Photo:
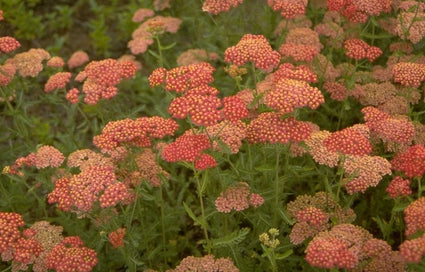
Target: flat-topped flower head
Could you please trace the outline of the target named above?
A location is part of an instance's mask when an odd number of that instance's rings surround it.
[[[133,15],[132,20],[134,22],[143,22],[146,18],[151,17],[155,15],[155,13],[153,10],[145,8],[140,8],[142,9],[138,9]]]
[[[275,11],[280,11],[280,15],[284,18],[288,19],[292,19],[296,17],[297,15],[301,15],[305,14],[306,10],[306,7],[308,3],[308,0],[267,0],[268,5]]]
[[[334,132],[323,140],[323,144],[329,151],[334,152],[339,152],[346,155],[366,155],[372,152],[372,146],[367,137],[352,127],[348,127],[339,131]]]
[[[19,48],[21,45],[15,38],[8,36],[3,36],[5,37],[0,37],[0,55],[3,51],[3,53],[9,53]]]
[[[189,49],[179,55],[176,61],[179,66],[183,66],[198,63],[209,61],[213,61],[219,59],[219,55],[217,53],[206,51],[208,50],[200,49]]]
[[[203,153],[204,154],[200,154],[200,156],[195,160],[194,165],[195,169],[200,170],[204,170],[210,168],[215,168],[213,167],[217,166],[217,162],[215,160],[211,155]]]
[[[109,233],[108,236],[110,242],[113,247],[116,248],[124,247],[124,237],[126,233],[126,228],[119,228]]]
[[[246,132],[246,125],[243,121],[231,122],[227,121],[223,121],[215,125],[206,127],[206,131],[208,135],[213,141],[213,148],[221,151],[221,143],[224,143],[229,148],[231,153],[238,153],[239,149],[242,144],[242,140],[245,138]]]
[[[381,49],[377,47],[368,45],[367,43],[362,40],[358,39],[349,39],[344,42],[344,48],[347,50],[346,53],[347,56],[356,60],[360,60],[364,58],[367,58],[371,63],[383,53]]]
[[[46,62],[48,63],[46,63],[48,67],[59,68],[63,67],[65,64],[64,60],[61,57],[55,56],[51,58]]]
[[[249,185],[245,182],[240,182],[235,186],[230,187],[220,194],[220,195],[215,201],[215,205],[218,211],[224,213],[228,213],[233,210],[238,211],[242,211],[246,209],[251,205],[257,207],[263,203],[264,201],[261,196],[257,194],[253,195],[250,191]]]
[[[425,172],[425,147],[419,143],[415,145],[411,146],[406,150],[404,152],[398,153],[395,155],[391,162],[392,167],[394,170],[404,172],[405,175],[410,178],[417,177],[422,177]]]
[[[179,272],[197,271],[208,272],[224,271],[227,272],[239,272],[239,270],[233,263],[229,258],[216,258],[212,255],[205,255],[207,256],[199,257],[189,256],[183,259],[177,267],[172,271]]]
[[[285,78],[298,80],[308,82],[314,83],[318,81],[318,76],[306,66],[304,65],[294,66],[293,64],[289,63],[284,63],[279,66],[279,67],[273,74],[273,80],[274,82],[278,82],[281,78]]]
[[[409,263],[420,263],[423,258],[425,255],[425,234],[417,238],[409,240],[405,240],[399,247],[400,253],[404,260]]]
[[[425,197],[422,197],[418,199],[409,204],[409,205],[404,211],[404,220],[406,224],[406,228],[405,232],[406,236],[409,236],[416,233],[416,232],[425,230]]]
[[[358,1],[346,0],[328,0],[327,3],[328,9],[332,11],[337,11],[351,22],[357,23],[365,23],[370,15],[374,15],[376,16],[382,13],[387,13],[391,11],[392,0],[362,0]]]
[[[14,65],[16,69],[22,77],[35,77],[42,71],[44,67],[42,62],[45,60],[50,59],[50,54],[43,49],[35,49],[33,48],[28,51],[16,54],[13,58],[7,60],[6,63],[10,63]]]
[[[204,134],[194,134],[189,131],[179,137],[173,142],[164,147],[161,155],[164,160],[168,162],[186,161],[187,162],[195,162],[199,157],[203,151],[211,147],[210,139]]]
[[[64,156],[59,150],[54,147],[48,145],[44,145],[39,148],[35,154],[35,164],[36,168],[40,169],[48,167],[58,167],[62,164],[64,160]]]
[[[283,144],[291,142],[299,142],[307,139],[311,135],[312,129],[310,125],[306,122],[298,121],[292,117],[282,119],[280,114],[272,112],[266,112],[261,114],[251,121],[247,128],[246,135],[247,140],[251,143],[281,143]]]
[[[81,66],[89,61],[89,57],[87,53],[83,51],[79,50],[79,51],[74,52],[69,59],[68,58],[67,64],[70,70],[71,69]]]
[[[402,177],[398,176],[394,178],[393,178],[390,183],[386,189],[386,191],[390,197],[394,199],[398,197],[405,197],[412,194],[412,191],[410,187],[410,180],[408,179],[403,179]]]
[[[229,63],[233,63],[234,65],[241,66],[248,62],[253,62],[256,68],[264,70],[269,72],[278,66],[280,59],[280,54],[276,51],[273,50],[265,37],[261,35],[245,34],[241,39],[236,46],[233,46],[226,49],[224,55],[225,61]]]
[[[313,61],[314,57],[319,54],[319,50],[315,47],[311,45],[298,44],[292,43],[283,43],[279,49],[280,54],[285,57],[291,57],[296,61],[305,61],[309,62]]]
[[[156,154],[151,150],[153,149],[146,148],[136,155],[135,160],[138,167],[138,174],[141,178],[136,181],[138,182],[131,184],[135,187],[138,183],[140,183],[140,179],[148,181],[151,186],[156,187],[160,186],[162,183],[161,177],[168,179],[170,176],[170,174],[164,170],[162,168],[158,163],[156,159]]]
[[[49,78],[45,85],[44,91],[47,92],[51,92],[57,89],[61,89],[65,88],[66,84],[69,82],[72,75],[71,73],[67,72],[59,72],[55,74],[49,77]]]
[[[215,15],[216,15],[222,12],[226,12],[230,10],[232,7],[236,7],[237,6],[243,2],[243,0],[207,0],[203,3],[202,10],[205,12],[211,13]]]
[[[231,122],[236,122],[241,119],[248,117],[249,112],[243,100],[238,96],[234,95],[235,96],[230,96],[224,97],[222,101],[223,105],[223,109],[222,111],[225,119],[230,121]]]
[[[21,215],[16,213],[8,212],[0,212],[0,230],[1,228],[0,237],[0,253],[2,253],[9,249],[21,236],[19,228],[23,227],[25,224]]]
[[[322,165],[326,165],[330,167],[334,167],[337,166],[339,160],[339,156],[337,152],[333,152],[328,150],[323,144],[324,140],[332,134],[328,131],[323,131],[313,132],[309,138],[304,141],[308,147],[308,152],[313,158],[315,162]]]
[[[394,82],[399,83],[405,86],[419,87],[425,79],[425,64],[416,63],[408,62],[399,62],[393,66],[392,73]]]
[[[11,63],[7,63],[3,65],[0,65],[0,86],[7,86],[12,80],[16,72],[16,67]]]

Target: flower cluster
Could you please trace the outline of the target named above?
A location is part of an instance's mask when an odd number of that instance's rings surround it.
[[[379,47],[373,46],[368,45],[367,43],[362,40],[358,39],[349,39],[344,42],[344,48],[347,50],[346,53],[347,56],[356,60],[360,60],[364,58],[367,58],[371,63],[383,53],[381,49]]]
[[[126,228],[119,228],[109,233],[108,236],[110,242],[113,247],[116,248],[123,247],[124,245],[124,237],[126,233]]]
[[[305,140],[305,144],[307,145],[309,154],[313,157],[314,161],[322,165],[326,165],[330,167],[333,167],[337,165],[339,160],[339,156],[337,152],[333,152],[328,150],[323,144],[324,140],[332,134],[328,131],[324,130],[322,131],[313,132],[310,137]]]
[[[0,237],[0,253],[2,253],[9,249],[21,236],[19,228],[24,226],[25,224],[21,215],[16,213],[0,212],[0,230],[1,228]]]
[[[280,54],[276,51],[273,50],[265,37],[261,35],[245,34],[241,39],[236,46],[233,46],[226,49],[224,53],[224,60],[229,63],[233,63],[234,65],[241,66],[248,62],[253,62],[256,68],[261,69],[266,71],[270,71],[278,66],[280,59]]]
[[[69,82],[72,75],[71,73],[67,72],[59,72],[55,74],[49,77],[49,78],[45,85],[44,91],[47,92],[51,92],[55,90],[56,89],[61,89],[65,88],[66,84]]]
[[[344,209],[336,202],[332,198],[332,197],[324,192],[319,192],[312,196],[304,195],[298,196],[295,200],[288,203],[287,208],[288,214],[292,217],[296,219],[296,222],[293,226],[289,236],[291,243],[297,245],[302,243],[306,238],[313,237],[318,233],[327,229],[331,226],[330,222],[349,223],[355,219],[354,211],[350,209]]]
[[[225,12],[230,10],[232,7],[236,7],[237,6],[243,2],[243,0],[207,0],[203,3],[202,10],[204,11],[216,15],[221,12]]]
[[[64,60],[61,57],[55,56],[51,58],[47,61],[46,65],[49,67],[56,68],[60,68],[64,66],[65,64]]]
[[[324,89],[329,93],[331,98],[338,101],[342,101],[346,99],[348,92],[348,91],[345,85],[342,84],[337,82],[332,82],[326,81],[323,86]]]
[[[93,209],[93,205],[99,201],[102,208],[116,205],[120,201],[126,200],[129,196],[128,188],[122,183],[117,181],[115,173],[110,167],[104,166],[88,166],[80,173],[75,175],[71,178],[66,177],[55,180],[55,189],[48,194],[48,203],[50,204],[57,203],[60,210],[67,211],[74,210],[77,212],[89,212]]]
[[[305,14],[307,3],[308,5],[308,0],[267,0],[267,4],[275,11],[280,11],[281,16],[287,19],[292,19],[296,17],[297,15],[301,15]]]
[[[145,149],[135,156],[135,161],[138,167],[137,176],[139,177],[138,181],[142,180],[146,180],[151,186],[156,187],[161,186],[162,182],[160,177],[163,177],[167,179],[170,177],[170,174],[161,168],[161,166],[157,163],[156,158],[156,154],[150,149]],[[138,184],[133,184],[131,185],[135,186]]]
[[[69,59],[68,58],[67,64],[70,70],[71,69],[81,66],[89,61],[89,57],[87,53],[83,51],[79,50],[79,51],[74,52]]]
[[[410,180],[406,179],[401,178],[403,177],[398,176],[394,178],[393,178],[390,183],[386,189],[386,191],[390,197],[394,199],[398,197],[404,197],[412,194],[412,191],[410,187]]]
[[[63,239],[60,244],[56,245],[46,257],[46,265],[49,269],[53,269],[57,271],[68,272],[72,272],[76,271],[83,272],[87,272],[91,271],[98,261],[96,252],[95,251],[84,246],[84,244],[80,237],[76,236],[71,236]]]
[[[178,266],[174,269],[169,272],[183,272],[192,271],[213,272],[219,271],[234,272],[239,272],[239,270],[233,263],[230,259],[226,258],[221,258],[215,259],[214,255],[205,255],[207,256],[199,257],[189,256],[183,259]]]
[[[15,38],[8,36],[3,36],[5,37],[0,37],[0,55],[3,51],[3,53],[9,53],[19,48],[21,45]]]
[[[216,60],[220,57],[219,56],[218,54],[213,52],[209,52],[203,49],[190,49],[180,54],[176,61],[179,66],[186,66],[192,64],[200,63],[212,60]]]
[[[406,151],[399,153],[395,155],[391,162],[392,168],[397,171],[401,171],[405,173],[406,176],[410,178],[423,176],[425,172],[425,148],[422,144],[417,144],[409,147]]]
[[[259,237],[260,242],[269,248],[273,248],[273,249],[280,245],[280,240],[279,240],[276,238],[279,234],[279,230],[275,228],[270,228],[272,229],[269,229],[268,233],[264,233],[266,232],[260,234]],[[271,234],[271,238],[270,236]]]
[[[352,155],[347,155],[343,163],[343,168],[347,177],[345,180],[344,186],[349,194],[352,194],[358,192],[365,192],[368,187],[376,187],[381,180],[384,175],[391,175],[391,164],[385,158],[378,156],[370,156],[364,155],[360,156]]]
[[[343,154],[350,155],[365,155],[369,154],[372,150],[372,146],[368,139],[368,137],[353,126],[332,133],[327,137],[323,140],[323,144],[329,151],[334,152],[339,152]]]
[[[400,250],[400,254],[406,262],[413,263],[420,263],[423,258],[425,255],[425,234],[423,234],[423,235],[417,238],[409,240],[405,240],[399,247]]]
[[[419,87],[424,80],[425,82],[425,64],[416,63],[410,62],[401,62],[394,65],[392,71],[394,83],[395,82],[399,83],[405,86]]]
[[[233,210],[238,211],[242,211],[246,209],[251,205],[252,206],[257,207],[262,205],[264,201],[260,195],[252,193],[250,191],[249,185],[245,182],[239,182],[236,186],[230,187],[225,190],[227,191],[222,192],[219,197],[215,201],[215,206],[219,212],[228,213]]]
[[[81,170],[83,170],[87,167],[96,165],[101,166],[107,166],[112,168],[113,169],[114,168],[114,164],[113,160],[109,157],[104,156],[106,155],[101,154],[89,149],[80,149],[82,150],[77,150],[68,155],[67,160],[67,166],[70,167],[77,167]]]
[[[16,69],[22,77],[35,77],[42,71],[44,67],[42,62],[50,58],[50,54],[43,49],[30,49],[30,50],[15,55],[14,57],[7,60],[5,64],[10,63],[14,65]]]
[[[16,72],[16,69],[14,65],[10,63],[7,64],[1,65],[0,66],[0,86],[7,86],[12,80]]]
[[[235,122],[224,121],[215,125],[206,127],[206,131],[208,135],[213,141],[212,145],[214,149],[223,150],[221,143],[223,143],[229,148],[231,153],[238,153],[239,149],[242,144],[242,140],[245,138],[246,132],[246,124],[241,121]]]
[[[405,269],[406,265],[405,261],[399,251],[393,251],[390,245],[386,241],[373,238],[366,241],[363,246],[361,250],[365,253],[365,258],[367,261],[362,271],[367,272],[383,271],[392,272],[406,271]]]
[[[127,79],[135,75],[137,68],[133,61],[125,60],[127,61],[119,61],[111,58],[102,60],[90,62],[80,74],[76,78],[77,81],[85,80],[82,87],[82,91],[85,95],[84,101],[90,105],[94,105],[102,98],[109,99],[115,96],[118,90],[116,85],[120,83],[123,78]]]
[[[378,16],[382,13],[387,13],[391,11],[391,7],[392,1],[388,0],[362,0],[358,1],[346,0],[327,0],[327,6],[330,11],[338,11],[342,15],[352,22],[365,23],[369,15],[374,15]]]
[[[425,230],[425,197],[422,197],[418,199],[409,204],[409,205],[404,211],[404,220],[406,224],[406,228],[405,232],[406,236],[409,236],[415,234],[416,232]]]
[[[106,125],[103,129],[101,134],[94,137],[93,142],[98,148],[106,150],[112,150],[124,143],[132,144],[137,146],[146,147],[151,146],[151,139],[156,138],[162,138],[168,135],[173,135],[179,126],[173,119],[167,119],[157,116],[153,117],[141,117],[135,120],[129,119],[129,118],[117,121],[112,121],[106,124]]]
[[[158,16],[155,16],[143,22],[132,34],[132,40],[128,41],[128,46],[133,54],[135,55],[143,53],[146,51],[148,46],[154,42],[154,36],[164,33],[164,32],[175,33],[177,32],[182,21],[178,18]],[[145,16],[139,16],[140,11],[136,11],[133,18],[135,17],[136,21],[140,22],[147,17],[151,17],[153,14],[145,11]]]
[[[405,4],[409,3],[416,4],[416,7],[408,7],[399,13],[397,17],[397,24],[394,29],[395,34],[399,36],[402,40],[408,40],[415,44],[419,43],[425,35],[425,11],[423,7],[423,4],[418,1],[402,1],[406,3]]]
[[[264,112],[250,122],[251,123],[247,126],[246,135],[246,139],[251,143],[281,143],[283,144],[291,142],[299,142],[307,139],[311,136],[312,129],[309,123],[300,121],[298,121],[292,117],[282,119],[280,113],[268,112]]]

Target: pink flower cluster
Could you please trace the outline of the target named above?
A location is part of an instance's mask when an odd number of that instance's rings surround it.
[[[401,178],[403,177],[398,176],[394,178],[393,178],[390,183],[386,189],[386,191],[390,197],[394,199],[398,197],[404,197],[412,194],[412,191],[410,187],[410,180],[406,179]]]
[[[230,187],[220,194],[220,195],[215,201],[215,206],[219,212],[228,213],[233,210],[237,211],[241,211],[247,209],[250,205],[256,207],[263,205],[264,199],[260,195],[250,192],[249,185],[245,182],[240,182],[235,186]]]
[[[275,11],[280,11],[281,16],[287,19],[292,19],[296,17],[297,15],[301,15],[305,14],[307,3],[308,5],[308,0],[267,0],[267,4]]]
[[[202,10],[204,11],[216,15],[219,13],[229,11],[232,7],[236,7],[237,6],[243,2],[243,0],[207,0],[203,3]]]

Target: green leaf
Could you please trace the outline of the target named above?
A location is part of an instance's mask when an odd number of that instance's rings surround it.
[[[254,169],[260,172],[275,171],[277,170],[275,166],[276,165],[264,165],[256,167]]]
[[[211,240],[212,247],[215,248],[230,247],[238,244],[242,242],[246,237],[250,231],[250,229],[248,228],[242,228],[241,230],[237,230],[223,237]]]
[[[283,253],[277,253],[275,258],[278,260],[281,260],[286,258],[293,254],[293,249],[290,249]]]
[[[194,222],[194,225],[202,225],[202,224],[201,220],[197,217],[195,215],[191,209],[189,208],[185,202],[183,202],[183,205],[185,210],[189,216],[190,217],[191,217]]]
[[[164,50],[168,50],[172,48],[176,45],[176,42],[173,42],[172,44],[165,46],[161,46],[161,49]]]

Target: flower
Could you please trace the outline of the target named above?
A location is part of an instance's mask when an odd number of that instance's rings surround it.
[[[48,167],[58,167],[62,164],[64,160],[64,156],[59,150],[54,147],[48,145],[44,145],[39,148],[35,154],[35,164],[36,168],[40,169]]]
[[[154,11],[150,9],[142,8],[136,11],[133,16],[132,19],[133,22],[143,22],[145,18],[151,17],[155,15]]]
[[[205,12],[211,13],[215,15],[216,15],[221,12],[225,12],[229,10],[233,7],[237,6],[243,2],[243,0],[207,0],[203,3],[202,10]]]
[[[247,108],[243,100],[238,96],[234,95],[235,96],[230,96],[224,97],[222,101],[223,105],[223,109],[222,111],[225,118],[225,119],[230,121],[231,122],[236,122],[239,120],[247,117],[249,113]]]
[[[64,60],[61,57],[55,56],[51,58],[46,62],[48,63],[46,63],[48,67],[60,68],[64,66],[65,64]]]
[[[217,164],[215,160],[211,155],[207,154],[203,153],[205,154],[201,154],[195,161],[194,165],[195,169],[200,170],[204,170],[206,169],[215,167]]]
[[[225,62],[232,63],[235,65],[240,66],[244,65],[247,62],[253,62],[256,68],[261,69],[266,71],[270,71],[278,66],[280,59],[280,54],[276,51],[273,50],[265,37],[261,35],[245,34],[241,39],[236,46],[233,46],[226,49],[224,53],[224,58]]]
[[[145,180],[153,187],[159,187],[162,183],[160,177],[163,177],[167,179],[170,177],[170,174],[161,168],[161,166],[157,163],[156,158],[156,154],[150,149],[146,148],[136,155],[135,160],[138,167],[138,173],[140,176],[139,183],[140,179]],[[134,186],[138,184],[133,184]]]
[[[307,3],[308,5],[308,0],[267,0],[267,4],[275,11],[280,11],[281,16],[287,19],[291,19],[295,18],[296,15],[301,15],[305,14]]]
[[[0,212],[0,230],[1,228],[0,237],[0,253],[4,252],[14,245],[21,236],[21,232],[20,234],[19,228],[24,226],[25,224],[21,215],[16,213],[10,212]]]
[[[0,86],[7,86],[12,80],[16,72],[16,67],[11,63],[7,63],[3,65],[0,65]]]
[[[310,45],[297,44],[291,43],[283,43],[279,49],[280,54],[285,57],[291,57],[296,61],[312,61],[314,58],[319,52],[316,48]]]
[[[359,1],[345,0],[328,0],[327,3],[328,9],[332,11],[338,11],[351,22],[365,23],[369,15],[380,15],[380,13],[387,13],[391,11],[391,5],[392,1],[388,0],[363,0]]]
[[[394,199],[398,197],[404,197],[412,194],[412,191],[410,187],[410,180],[406,179],[404,179],[400,176],[396,176],[396,177],[392,179],[386,190],[390,197]]]
[[[371,156],[363,155],[359,156],[353,155],[347,155],[343,163],[343,166],[346,176],[349,176],[345,180],[344,186],[349,194],[352,194],[356,192],[365,192],[368,187],[376,187],[377,185],[384,175],[391,175],[391,164],[385,159],[379,156]]]
[[[124,247],[124,237],[126,233],[126,228],[119,228],[109,233],[108,236],[110,242],[113,247],[116,248]]]
[[[194,134],[189,131],[184,134],[180,136],[173,142],[164,147],[162,150],[161,156],[165,161],[170,162],[184,161],[189,162],[195,162],[201,154],[201,152],[211,147],[210,139],[204,134]]]
[[[347,50],[346,53],[347,56],[356,60],[360,60],[364,58],[367,58],[371,63],[383,53],[381,49],[378,47],[368,45],[367,43],[362,40],[358,39],[349,39],[344,42],[344,48]]]
[[[280,114],[271,112],[265,112],[260,114],[257,118],[253,119],[247,128],[246,135],[246,139],[251,143],[281,143],[283,144],[291,142],[300,142],[310,137],[312,129],[307,122],[298,121],[292,117],[281,119]]]
[[[105,188],[102,195],[101,195],[99,199],[100,205],[103,208],[111,207],[116,206],[119,202],[123,202],[125,200],[129,199],[130,197],[131,196],[127,187],[124,183],[120,182],[116,182],[116,183],[110,185]]]
[[[93,250],[83,246],[83,242],[80,237],[76,236],[71,236],[63,239],[61,243],[55,246],[51,251],[46,257],[46,264],[49,269],[55,269],[56,271],[69,272],[79,271],[82,272],[87,272],[91,271],[98,261],[96,252]]]
[[[425,234],[415,239],[414,239],[403,241],[403,243],[399,246],[400,252],[401,255],[406,262],[413,263],[420,263],[422,259],[425,254]]]
[[[207,256],[199,257],[189,256],[183,259],[177,267],[172,271],[179,272],[195,271],[210,272],[222,271],[231,272],[239,272],[239,270],[233,263],[230,259],[226,258],[221,258],[215,259],[214,255],[205,255]]]
[[[403,1],[406,2],[412,2],[417,3],[418,7],[414,7],[410,10],[401,11],[398,15],[396,20],[397,24],[394,29],[394,31],[400,38],[404,40],[408,40],[415,44],[419,43],[425,35],[425,24],[424,20],[425,18],[425,14],[424,10],[419,7],[420,2],[416,1]]]
[[[410,203],[406,209],[404,211],[404,220],[406,224],[406,228],[405,232],[406,236],[409,236],[414,234],[418,231],[420,231],[425,230],[425,197],[422,197]]]
[[[332,134],[328,131],[324,130],[324,131],[313,132],[310,137],[305,140],[305,143],[308,147],[308,151],[313,158],[315,162],[322,165],[326,165],[330,167],[334,167],[338,164],[339,156],[337,152],[333,152],[328,150],[323,144],[324,140]]]
[[[9,53],[15,50],[20,47],[21,47],[21,44],[15,38],[8,36],[3,36],[5,37],[0,37],[0,55],[2,51],[4,53]]]
[[[313,72],[306,66],[304,65],[294,66],[293,64],[289,63],[284,63],[279,66],[279,67],[273,74],[273,80],[276,84],[280,79],[284,78],[298,80],[306,82],[310,82],[314,83],[318,81],[318,76]]]
[[[405,86],[419,87],[424,80],[425,82],[425,64],[414,63],[410,62],[399,62],[393,66],[392,72],[394,81],[401,84]]]
[[[46,92],[51,92],[55,90],[56,89],[63,89],[70,80],[72,74],[68,72],[59,72],[49,77],[48,81],[46,82],[44,90]]]
[[[222,150],[221,143],[224,143],[229,148],[231,153],[238,153],[239,149],[242,144],[242,140],[245,138],[246,130],[246,124],[241,121],[235,122],[223,121],[215,125],[206,127],[206,131],[209,137],[213,140],[213,145],[212,143],[214,149]]]
[[[423,176],[425,172],[425,148],[422,144],[417,144],[409,147],[406,151],[399,153],[395,155],[391,162],[392,168],[397,171],[401,171],[405,173],[406,176],[410,178]]]
[[[68,67],[71,69],[82,66],[84,64],[89,61],[89,57],[87,53],[83,51],[79,50],[79,51],[74,52],[68,60],[67,63]]]
[[[362,247],[362,251],[364,251],[367,258],[368,258],[367,263],[363,269],[363,271],[368,272],[384,271],[393,272],[405,271],[406,264],[402,257],[398,251],[393,251],[390,245],[386,241],[373,238],[366,241]]]
[[[213,52],[209,52],[203,49],[189,49],[179,55],[176,61],[179,66],[186,66],[192,64],[204,62],[211,60],[216,60],[220,57],[219,56],[218,54]]]
[[[25,52],[17,54],[12,58],[7,60],[6,63],[10,63],[13,64],[22,77],[35,77],[43,70],[43,66],[42,61],[50,58],[50,54],[43,49],[31,49]]]
[[[346,87],[342,84],[337,82],[330,82],[326,81],[323,85],[323,88],[329,93],[331,98],[338,101],[342,101],[346,99],[348,91]]]
[[[235,186],[230,187],[220,194],[220,195],[215,201],[215,206],[219,212],[228,213],[233,210],[237,211],[241,211],[247,209],[251,205],[257,207],[263,203],[264,201],[260,195],[256,194],[251,198],[252,194],[251,195],[249,185],[245,182],[240,182]]]
[[[13,245],[13,261],[16,262],[20,263],[20,265],[26,265],[31,264],[34,262],[35,258],[39,256],[42,252],[43,250],[41,245],[39,242],[32,238],[26,238],[20,237]]]
[[[71,103],[74,104],[78,103],[79,99],[79,97],[78,95],[80,92],[77,88],[73,88],[69,90],[66,95],[66,99]]]
[[[372,146],[367,137],[353,127],[350,127],[334,132],[327,137],[323,140],[323,144],[329,151],[334,152],[339,152],[343,154],[350,155],[365,155],[369,154],[372,150]]]

